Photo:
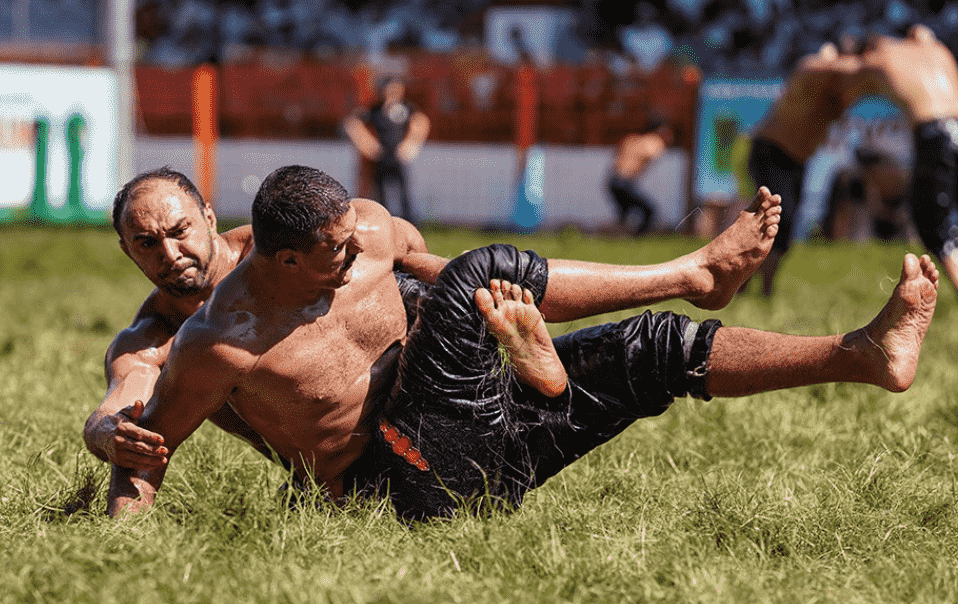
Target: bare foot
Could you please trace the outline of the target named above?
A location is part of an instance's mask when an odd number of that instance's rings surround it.
[[[566,389],[567,375],[556,351],[542,315],[535,305],[531,291],[523,289],[517,285],[494,279],[489,289],[481,288],[475,291],[475,300],[488,328],[509,352],[511,362],[521,380],[549,397],[559,396]]]
[[[699,293],[685,298],[692,304],[703,309],[717,310],[725,307],[736,293],[768,256],[777,233],[781,215],[781,196],[772,195],[768,188],[763,186],[758,191],[751,205],[745,210],[740,212],[735,222],[708,244],[687,257],[696,265],[693,290]]]
[[[845,336],[842,341],[842,347],[860,352],[867,382],[894,392],[901,392],[910,387],[915,375],[921,346],[934,313],[939,282],[939,273],[929,256],[923,255],[920,259],[912,254],[906,254],[900,280],[886,305],[869,325]]]

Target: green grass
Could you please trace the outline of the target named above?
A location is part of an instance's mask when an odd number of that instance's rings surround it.
[[[107,469],[82,447],[81,425],[103,396],[102,354],[115,332],[126,325],[150,287],[105,230],[0,229],[0,543],[0,602],[638,602],[701,603],[812,602],[910,603],[958,601],[958,328],[958,297],[946,282],[912,390],[897,396],[872,387],[830,384],[739,399],[680,400],[662,417],[641,421],[532,493],[517,514],[467,517],[404,529],[382,504],[361,501],[343,511],[322,503],[290,513],[276,494],[286,476],[240,443],[205,425],[178,453],[152,513],[119,524],[104,517]],[[796,246],[782,267],[778,296],[767,302],[748,292],[719,313],[706,313],[681,302],[660,306],[701,318],[716,316],[726,323],[805,334],[838,333],[866,323],[883,304],[899,275],[903,246],[810,244]],[[658,263],[695,248],[697,242],[675,236],[636,240],[594,238],[571,230],[550,236],[521,236],[435,229],[425,232],[432,251],[447,255],[500,239],[552,256],[627,263]],[[587,324],[553,325],[555,335]]]

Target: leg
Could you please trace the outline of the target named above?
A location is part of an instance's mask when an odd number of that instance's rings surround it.
[[[508,352],[510,360],[518,378],[548,397],[556,397],[563,393],[567,386],[567,374],[557,354],[543,317],[535,304],[530,289],[523,290],[520,286],[499,280],[492,280],[489,289],[481,288],[476,290],[475,299],[477,306],[485,321],[486,325]]]
[[[629,309],[669,299],[682,298],[701,308],[713,310],[726,306],[740,286],[765,259],[776,236],[781,210],[779,197],[762,186],[748,210],[739,213],[737,220],[725,231],[701,249],[664,264],[649,266],[623,266],[564,260],[550,260],[548,289],[540,307],[548,322],[563,322],[603,313]]]
[[[764,185],[781,195],[781,214],[776,238],[771,251],[760,269],[762,280],[762,293],[766,298],[771,295],[780,262],[790,246],[795,216],[802,197],[802,186],[804,174],[804,166],[790,157],[776,145],[763,139],[756,139],[753,144],[748,164],[753,181],[757,184]]]
[[[914,129],[914,137],[916,154],[910,206],[914,223],[925,247],[940,259],[943,270],[954,286],[958,288],[958,185],[958,141],[953,140],[951,132],[958,120],[937,120],[917,125]]]
[[[652,220],[655,213],[655,208],[645,195],[641,194],[633,185],[631,188],[632,201],[633,207],[637,209],[641,215],[641,223],[635,227],[634,234],[637,236],[645,234],[652,227]]]
[[[939,276],[929,256],[916,257],[909,253],[905,258],[900,280],[888,302],[871,323],[861,329],[842,335],[815,337],[793,336],[741,328],[721,328],[716,332],[710,356],[706,387],[710,395],[727,397],[748,395],[766,391],[830,382],[851,382],[873,384],[894,392],[904,391],[910,386],[915,374],[921,345],[934,312]]]
[[[608,177],[607,186],[610,194],[615,202],[615,205],[618,217],[618,223],[619,227],[624,229],[627,224],[627,220],[630,207],[629,197],[627,191],[627,182],[621,177],[613,174]]]
[[[399,191],[401,217],[406,220],[415,224],[415,218],[412,211],[408,187],[408,180],[407,169],[405,165],[400,163],[397,167],[396,178],[396,185]]]

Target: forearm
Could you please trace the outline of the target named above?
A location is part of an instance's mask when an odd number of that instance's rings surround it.
[[[103,461],[109,461],[104,444],[103,439],[109,437],[108,430],[103,425],[105,417],[110,414],[101,407],[91,414],[84,425],[83,434],[84,443],[89,451],[98,458]]]
[[[448,259],[428,253],[409,253],[397,263],[400,269],[410,274],[417,279],[431,284],[435,283],[440,272],[448,262]]]
[[[137,401],[144,402],[150,398],[159,373],[159,367],[147,367],[125,372],[121,376],[117,370],[107,374],[112,380],[105,397],[96,410],[90,415],[85,424],[83,434],[84,441],[89,451],[102,460],[115,462],[118,460],[110,458],[114,443],[110,442],[117,437],[119,422],[131,420],[130,416],[117,415],[125,409],[130,409]]]

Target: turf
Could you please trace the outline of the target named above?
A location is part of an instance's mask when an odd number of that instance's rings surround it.
[[[946,281],[912,389],[896,395],[868,386],[830,384],[739,399],[679,400],[664,416],[639,422],[532,493],[518,513],[454,519],[405,529],[381,503],[359,501],[342,511],[321,502],[290,512],[276,492],[286,476],[235,440],[206,425],[178,451],[152,513],[118,523],[104,517],[107,468],[82,447],[82,422],[103,397],[102,355],[114,333],[125,326],[151,288],[105,230],[0,229],[0,543],[0,602],[749,602],[856,602],[873,603],[958,602],[958,503],[956,499],[958,420],[958,296]],[[706,313],[681,302],[657,307],[741,325],[805,334],[835,333],[865,324],[883,304],[897,279],[905,249],[902,245],[812,243],[796,246],[781,268],[778,294],[769,302],[748,291],[719,313]],[[541,237],[427,228],[430,249],[446,256],[492,241],[509,241],[551,256],[628,263],[649,263],[669,259],[700,244],[674,235],[634,240],[597,238],[571,230]],[[587,324],[552,325],[555,335]]]

